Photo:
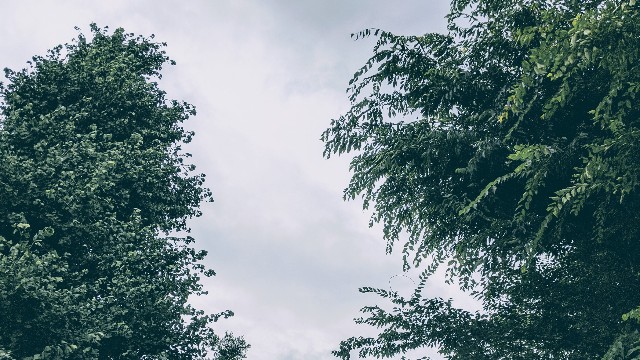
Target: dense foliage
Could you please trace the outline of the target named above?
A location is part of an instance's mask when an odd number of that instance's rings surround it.
[[[356,337],[343,341],[334,355],[347,360],[355,349],[361,357],[390,357],[427,346],[437,346],[448,359],[628,359],[639,357],[640,281],[640,112],[636,103],[640,88],[640,13],[635,0],[452,0],[447,34],[428,33],[422,36],[399,36],[379,30],[365,30],[357,36],[378,36],[373,56],[354,76],[349,90],[352,107],[348,113],[333,121],[322,137],[326,145],[325,156],[355,152],[351,165],[353,176],[344,198],[363,197],[365,208],[373,207],[372,222],[381,222],[389,251],[402,240],[405,266],[425,269],[420,284],[409,299],[381,289],[362,288],[388,299],[391,306],[364,307],[365,316],[355,321],[381,328],[378,338]],[[443,265],[450,280],[482,301],[483,311],[476,313],[453,307],[450,301],[429,297],[423,288],[427,277]]]
[[[190,141],[193,134],[180,125],[196,111],[190,104],[167,99],[157,83],[163,64],[170,62],[161,43],[117,29],[112,33],[93,25],[90,39],[81,34],[70,44],[55,47],[45,56],[34,56],[29,67],[20,71],[5,70],[8,81],[1,89],[2,102],[0,122],[0,302],[0,359],[201,359],[212,351],[226,353],[219,344],[230,344],[239,350],[235,356],[217,357],[228,360],[242,357],[247,347],[242,338],[218,337],[210,327],[218,318],[232,316],[230,311],[209,315],[189,305],[188,296],[204,294],[199,277],[214,275],[201,264],[206,252],[193,249],[193,237],[176,234],[188,234],[187,219],[200,215],[199,204],[212,198],[210,191],[203,186],[204,174],[194,174],[195,167],[187,162],[180,145]]]

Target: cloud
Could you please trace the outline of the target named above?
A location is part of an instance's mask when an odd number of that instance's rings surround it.
[[[199,114],[185,125],[197,133],[193,143],[187,146],[199,171],[207,173],[207,184],[214,191],[215,203],[203,205],[204,216],[191,222],[197,245],[210,251],[207,262],[219,275],[204,282],[211,295],[193,301],[211,313],[232,308],[237,316],[218,323],[220,331],[231,330],[246,337],[252,345],[248,358],[255,360],[290,359],[331,359],[330,351],[349,335],[375,334],[375,330],[354,325],[359,308],[378,300],[357,293],[358,286],[389,287],[390,277],[401,273],[400,254],[386,256],[379,229],[368,229],[368,214],[362,212],[358,202],[344,203],[340,197],[349,179],[348,158],[323,159],[320,133],[349,106],[344,91],[352,74],[369,56],[373,40],[353,41],[348,35],[365,28],[378,27],[401,33],[420,33],[444,28],[444,1],[325,0],[321,1],[276,0],[159,1],[67,1],[47,2],[28,0],[4,4],[0,61],[3,66],[20,67],[32,56],[76,36],[74,25],[87,30],[91,21],[143,35],[156,34],[158,40],[168,42],[167,54],[177,61],[179,66],[166,68],[161,86],[169,96],[196,104]],[[434,279],[433,288],[445,296],[457,293]],[[397,284],[390,285],[406,288],[411,284]]]

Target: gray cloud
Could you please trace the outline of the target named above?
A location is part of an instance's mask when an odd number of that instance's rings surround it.
[[[0,28],[1,38],[0,65],[18,68],[33,55],[75,36],[74,25],[86,29],[91,21],[140,34],[156,33],[158,40],[169,42],[168,53],[179,65],[166,69],[161,85],[171,97],[195,103],[199,114],[186,125],[197,132],[194,142],[187,147],[200,171],[205,172],[217,202],[203,206],[204,216],[191,222],[197,245],[210,251],[207,262],[219,275],[204,282],[211,295],[193,301],[210,312],[231,308],[237,316],[219,323],[219,331],[230,330],[244,335],[253,345],[248,357],[255,360],[290,359],[332,359],[329,353],[345,337],[376,332],[352,323],[360,307],[376,302],[377,298],[357,293],[358,286],[411,288],[411,281],[391,277],[402,272],[399,253],[386,257],[379,229],[367,229],[368,215],[360,210],[359,202],[343,203],[340,193],[348,180],[348,158],[324,160],[319,135],[332,119],[349,108],[344,90],[352,73],[368,58],[373,40],[353,41],[348,35],[365,28],[378,27],[401,33],[421,33],[444,28],[445,1],[324,0],[320,1],[274,0],[156,1],[69,1],[47,2],[27,0],[5,4]],[[463,306],[473,305],[437,276],[428,288],[442,297],[457,296]]]

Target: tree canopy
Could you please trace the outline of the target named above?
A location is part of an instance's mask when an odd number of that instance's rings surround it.
[[[640,89],[640,25],[639,6],[635,0],[528,0],[452,0],[447,32],[404,37],[380,30],[365,30],[355,37],[377,36],[371,59],[355,74],[348,89],[352,107],[322,134],[326,155],[355,153],[351,163],[352,179],[344,193],[347,200],[362,196],[365,208],[373,208],[371,223],[382,223],[389,252],[401,241],[405,268],[423,268],[423,274],[413,295],[407,298],[383,289],[362,288],[388,299],[392,307],[376,305],[363,308],[364,316],[355,321],[380,328],[378,337],[353,337],[342,342],[334,355],[347,360],[355,350],[360,357],[390,357],[427,346],[436,346],[448,359],[627,359],[639,357],[640,285],[640,160],[640,111],[635,102]],[[480,300],[484,309],[477,313],[453,307],[450,300],[429,297],[424,290],[425,281],[439,267],[446,267],[447,279]]]
[[[185,130],[181,124],[196,112],[189,103],[168,99],[157,83],[164,65],[172,62],[165,53],[163,44],[148,38],[92,25],[90,38],[81,33],[69,44],[56,46],[44,56],[34,56],[28,68],[18,71],[5,69],[7,83],[1,86],[0,146],[0,300],[0,359],[198,359],[213,353],[226,360],[243,358],[247,345],[243,339],[228,335],[223,338],[213,332],[212,325],[218,318],[232,316],[231,310],[210,314],[189,305],[189,297],[206,294],[199,279],[215,274],[201,263],[207,252],[195,250],[186,220],[200,215],[200,202],[211,200],[211,191],[203,185],[205,175],[197,173],[181,146],[191,140],[193,133]]]

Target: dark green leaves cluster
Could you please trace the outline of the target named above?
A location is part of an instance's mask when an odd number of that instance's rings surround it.
[[[196,112],[191,104],[167,99],[157,83],[163,64],[170,62],[161,43],[117,29],[111,33],[92,24],[90,39],[81,34],[71,44],[55,47],[45,56],[35,56],[27,69],[19,71],[5,70],[8,83],[1,88],[2,100],[0,123],[0,307],[0,358],[33,359],[200,359],[221,342],[210,326],[220,317],[233,315],[230,311],[210,316],[188,304],[189,295],[204,295],[199,277],[214,275],[200,263],[207,253],[193,249],[193,237],[175,235],[188,230],[186,220],[200,215],[199,203],[211,200],[211,192],[203,186],[204,175],[195,173],[180,145],[190,141],[193,134],[184,130],[181,123]]]
[[[344,342],[336,355],[349,359],[349,350],[360,349],[362,355],[388,357],[427,345],[437,345],[449,359],[581,359],[602,357],[613,343],[627,344],[638,326],[640,298],[640,226],[640,147],[640,116],[636,98],[640,90],[640,39],[640,14],[636,1],[526,1],[454,0],[448,17],[449,33],[418,36],[399,36],[379,30],[362,32],[359,36],[378,36],[373,56],[354,76],[349,89],[352,106],[347,114],[333,121],[322,137],[326,144],[325,155],[356,152],[351,164],[353,175],[344,198],[363,196],[365,207],[373,207],[372,222],[382,222],[389,252],[402,237],[405,267],[426,265],[424,279],[439,266],[446,266],[448,278],[483,302],[484,311],[476,314],[452,308],[448,302],[426,298],[420,286],[410,299],[402,299],[393,294],[379,293],[395,305],[392,311],[365,307],[369,317],[358,321],[382,328],[379,338],[353,338]]]

